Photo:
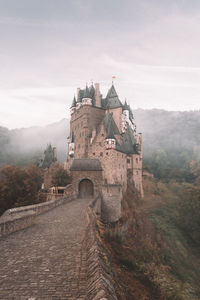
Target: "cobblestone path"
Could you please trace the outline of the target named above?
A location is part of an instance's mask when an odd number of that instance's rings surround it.
[[[0,239],[0,300],[15,299],[25,300],[52,299],[85,299],[86,280],[85,267],[85,255],[81,249],[83,239],[86,226],[85,210],[90,200],[82,199],[77,199],[69,203],[60,206],[44,214],[37,217],[36,225],[12,234],[7,237]]]

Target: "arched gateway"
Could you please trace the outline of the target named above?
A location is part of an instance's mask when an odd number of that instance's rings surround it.
[[[87,179],[84,179],[80,181],[79,186],[79,197],[82,198],[92,197],[94,194],[94,189],[93,182],[91,180]]]
[[[101,189],[102,189],[102,170],[101,163],[100,159],[86,158],[81,158],[77,159],[73,159],[72,164],[70,168],[70,172],[72,177],[72,186],[74,191],[77,196],[82,198],[87,197],[96,197]]]

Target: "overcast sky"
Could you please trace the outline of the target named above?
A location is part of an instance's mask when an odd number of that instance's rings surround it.
[[[200,0],[195,0],[78,0],[0,0],[0,126],[11,128],[48,124],[69,116],[69,107],[77,87],[83,87],[92,80],[101,83],[103,95],[111,84],[111,77],[116,75],[115,86],[122,102],[126,97],[133,108],[161,108],[169,110],[199,110],[200,106]]]

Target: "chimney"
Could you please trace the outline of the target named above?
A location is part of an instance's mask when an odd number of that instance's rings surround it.
[[[77,88],[77,101],[78,99],[80,88]]]
[[[95,83],[95,95],[96,105],[97,107],[101,107],[101,99],[100,90],[99,83]]]

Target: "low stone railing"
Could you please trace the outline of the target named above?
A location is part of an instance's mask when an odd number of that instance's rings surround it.
[[[30,226],[34,224],[36,216],[35,212],[33,211],[28,211],[26,212],[20,212],[19,214],[13,215],[2,216],[0,219],[0,237],[5,236],[11,233],[25,228]]]
[[[38,204],[20,207],[16,208],[8,209],[0,218],[0,237],[7,235],[11,233],[25,228],[30,226],[34,224],[37,215],[41,214],[62,204],[70,201],[74,199],[76,197],[72,195],[73,196],[64,197],[57,199]]]
[[[101,241],[101,239],[97,230],[97,223],[98,217],[97,219],[96,211],[98,213],[101,206],[101,194],[97,198],[92,201],[87,210],[87,214],[88,226],[86,231],[85,242],[86,251],[87,269],[87,300],[117,300],[114,287],[114,283],[113,279],[112,272],[109,262],[108,255],[105,250]]]

